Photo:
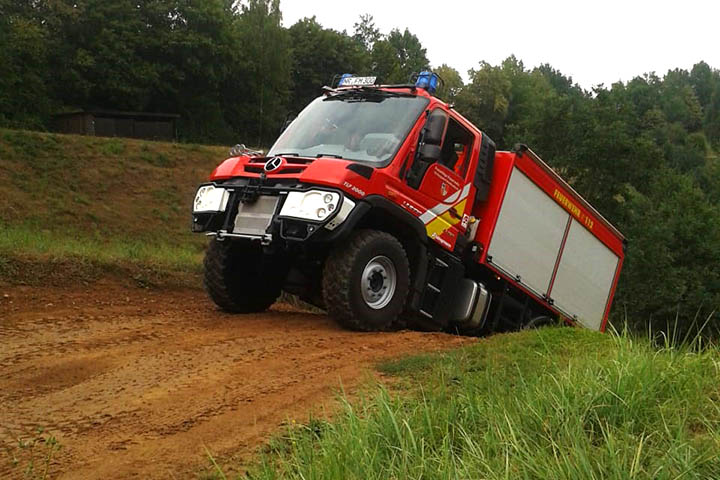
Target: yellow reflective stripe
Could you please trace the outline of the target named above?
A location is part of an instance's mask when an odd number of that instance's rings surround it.
[[[427,224],[426,227],[427,234],[432,237],[433,233],[439,235],[452,226],[441,217],[437,217]]]
[[[448,212],[445,213],[431,221],[426,226],[426,230],[429,237],[435,234],[439,235],[451,227],[460,223],[461,219],[453,216]],[[464,212],[467,199],[465,199],[453,207],[458,212]],[[461,213],[459,217],[463,217]]]

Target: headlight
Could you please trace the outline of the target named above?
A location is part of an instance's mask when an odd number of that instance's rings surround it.
[[[336,209],[340,200],[340,196],[338,193],[315,190],[311,190],[306,192],[290,192],[287,197],[280,212],[279,216],[284,217],[290,217],[308,220],[318,221],[322,221],[329,217]]]
[[[354,209],[355,203],[347,197],[345,197],[342,202],[341,206],[339,207],[339,211],[336,216],[329,221],[324,227],[325,229],[329,230],[333,230],[346,220],[350,213]]]
[[[207,185],[199,188],[196,194],[193,206],[193,212],[220,212],[225,211],[228,202],[229,194],[227,190],[221,188],[217,188],[211,185]]]

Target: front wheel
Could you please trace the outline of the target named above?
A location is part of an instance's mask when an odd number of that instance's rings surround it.
[[[222,310],[233,313],[252,313],[264,311],[275,302],[280,294],[284,273],[280,261],[263,253],[261,246],[247,242],[213,239],[209,244],[204,261],[204,286],[210,297]]]
[[[361,230],[354,233],[346,243],[332,251],[325,264],[323,275],[323,297],[328,313],[342,325],[350,329],[367,331],[384,330],[391,328],[404,308],[409,289],[410,272],[408,259],[402,244],[393,236],[385,232],[370,230]]]

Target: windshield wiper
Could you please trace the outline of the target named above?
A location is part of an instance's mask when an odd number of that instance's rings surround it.
[[[329,157],[339,159],[344,159],[344,157],[340,155],[327,153],[320,153],[315,156],[316,158],[325,157]]]
[[[414,95],[408,93],[402,92],[387,91],[369,87],[360,87],[341,91],[329,95],[324,100],[358,101],[362,101],[381,102],[387,98],[408,97],[414,97]]]
[[[373,87],[363,86],[358,88],[359,91],[369,95],[382,95],[388,97],[414,97],[415,95],[406,92],[388,91]]]
[[[281,153],[273,154],[276,156],[294,156],[299,157],[299,154],[294,152],[291,152],[287,153]]]

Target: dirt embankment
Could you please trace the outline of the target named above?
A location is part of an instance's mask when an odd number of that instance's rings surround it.
[[[412,352],[446,349],[470,340],[448,335],[411,332],[365,334],[343,331],[325,316],[299,312],[280,305],[262,315],[234,316],[219,313],[199,290],[151,291],[129,288],[107,282],[79,288],[0,287],[0,478],[21,476],[30,453],[42,458],[44,445],[34,446],[34,453],[16,447],[16,438],[29,438],[40,428],[56,437],[62,446],[51,464],[52,478],[185,478],[198,473],[207,463],[205,448],[222,458],[236,457],[247,459],[265,439],[287,419],[307,420],[308,413],[332,404],[339,385],[350,391],[368,376],[368,367],[377,360]],[[10,456],[16,454],[19,462],[12,468]]]

